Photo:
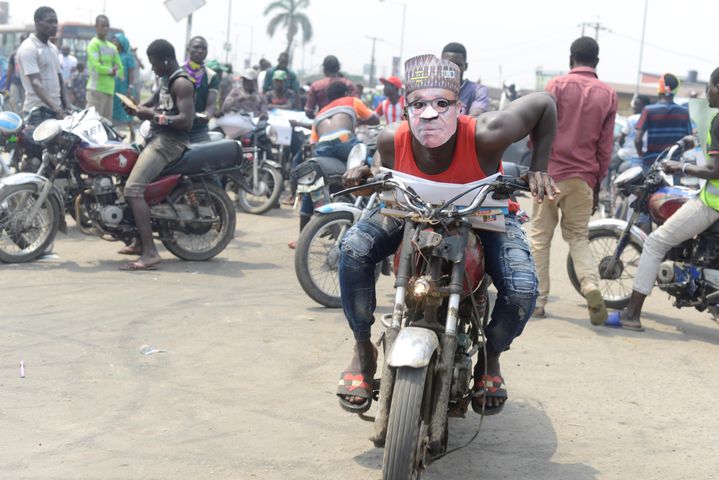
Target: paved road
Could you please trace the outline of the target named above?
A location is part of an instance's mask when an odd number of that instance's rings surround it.
[[[56,257],[24,265],[0,265],[0,336],[0,464],[3,478],[60,479],[379,479],[382,453],[368,441],[373,426],[339,409],[334,393],[338,375],[349,359],[353,342],[341,312],[318,307],[301,292],[293,272],[293,255],[285,246],[298,225],[291,211],[281,210],[262,217],[239,214],[236,237],[222,256],[204,264],[174,260],[166,251],[160,271],[132,273],[118,271],[122,258],[114,253],[120,245],[81,235],[75,228],[56,242]],[[590,327],[583,301],[570,286],[564,269],[565,245],[559,240],[552,259],[553,297],[547,320],[532,320],[502,363],[511,398],[502,415],[485,419],[479,438],[469,447],[430,466],[427,479],[646,479],[715,478],[719,455],[716,405],[719,328],[704,313],[672,309],[665,296],[656,292],[648,302],[645,334]],[[452,447],[467,441],[476,430],[480,419],[473,414],[450,424]],[[380,313],[389,310],[392,282],[382,277],[379,288]],[[149,345],[167,352],[141,356],[140,346]],[[26,378],[19,378],[19,360],[26,364]]]

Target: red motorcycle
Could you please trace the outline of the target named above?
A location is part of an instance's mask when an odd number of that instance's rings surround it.
[[[72,114],[62,120],[47,120],[39,125],[33,134],[33,140],[43,146],[42,165],[38,173],[19,173],[0,179],[0,260],[9,263],[28,262],[42,254],[53,241],[58,230],[65,231],[64,213],[66,207],[71,209],[84,232],[96,234],[107,240],[120,240],[129,245],[138,235],[129,206],[123,195],[125,183],[139,156],[137,147],[108,139],[108,132],[93,108]],[[225,177],[244,183],[247,171],[253,167],[245,161],[241,145],[234,141],[227,140],[191,146],[179,159],[167,166],[156,180],[146,187],[145,198],[150,206],[153,231],[169,252],[184,260],[199,261],[209,260],[224,250],[234,235],[236,217],[233,204],[219,183]]]

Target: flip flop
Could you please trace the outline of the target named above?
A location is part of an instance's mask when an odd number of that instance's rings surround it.
[[[340,407],[351,413],[360,414],[364,413],[370,409],[374,395],[376,380],[366,380],[365,374],[346,371],[341,374],[338,389],[336,395],[338,396]],[[366,400],[359,404],[349,402],[345,397],[351,396],[358,397]]]
[[[120,267],[119,266],[119,270],[126,271],[144,271],[157,270],[157,264],[150,265],[146,265],[140,260],[134,262],[130,262]]]
[[[621,312],[613,312],[609,314],[607,319],[604,324],[605,327],[616,328],[620,328],[633,331],[641,332],[645,330],[641,325],[637,326],[629,325],[621,323]]]
[[[496,375],[494,376],[485,374],[475,381],[472,403],[472,408],[477,414],[491,415],[495,415],[501,412],[507,402],[508,396],[506,388],[503,387],[504,383],[503,377]],[[476,400],[480,398],[500,398],[505,400],[500,405],[493,407],[484,406]]]

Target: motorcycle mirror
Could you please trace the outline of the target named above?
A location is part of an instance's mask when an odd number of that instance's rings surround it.
[[[348,156],[347,165],[347,169],[355,168],[361,166],[366,162],[367,156],[367,149],[366,145],[362,143],[357,143],[351,150]]]

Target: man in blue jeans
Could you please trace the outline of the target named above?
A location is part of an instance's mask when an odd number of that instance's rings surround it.
[[[316,143],[314,150],[314,156],[333,157],[346,162],[352,148],[359,142],[354,133],[355,128],[358,124],[379,125],[379,117],[356,97],[348,96],[348,86],[342,82],[335,82],[329,85],[327,92],[330,103],[320,110],[315,117],[312,129],[311,142]],[[309,194],[303,196],[300,211],[300,232],[311,218],[314,210],[313,202]],[[296,241],[291,241],[287,244],[293,250],[296,246]]]
[[[556,109],[552,95],[541,93],[528,95],[512,103],[503,111],[489,112],[476,118],[461,114],[460,87],[460,72],[455,63],[430,55],[423,55],[406,61],[406,120],[389,126],[380,134],[374,169],[380,165],[429,180],[447,183],[466,184],[500,171],[502,152],[514,142],[530,134],[534,145],[530,170],[527,175],[532,193],[540,203],[546,196],[550,201],[560,192],[545,172],[556,127]],[[369,408],[372,395],[371,381],[376,371],[377,350],[369,341],[376,303],[374,270],[377,262],[395,252],[402,238],[403,223],[377,213],[359,222],[348,231],[341,245],[339,272],[343,308],[356,341],[354,358],[341,377],[337,394],[344,409],[361,413]],[[506,232],[478,232],[484,246],[486,272],[491,276],[498,293],[490,324],[486,330],[487,344],[487,375],[482,375],[485,367],[482,358],[475,369],[475,390],[485,389],[485,395],[473,401],[473,409],[490,414],[500,413],[507,398],[499,365],[499,357],[522,331],[534,308],[538,293],[536,276],[527,240],[515,217],[518,206],[514,204],[505,220]],[[376,172],[364,166],[349,170],[344,176],[346,186],[356,186]]]

